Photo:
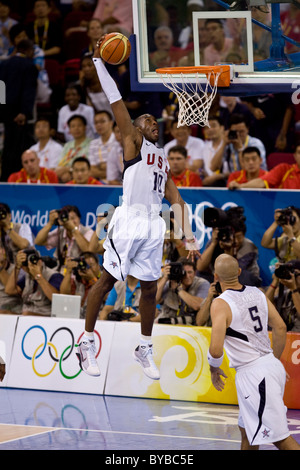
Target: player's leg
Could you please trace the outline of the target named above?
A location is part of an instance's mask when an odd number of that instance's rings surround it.
[[[300,450],[300,446],[296,440],[291,436],[288,436],[287,438],[280,441],[274,442],[274,445],[280,450]]]
[[[91,289],[88,296],[86,312],[85,331],[80,344],[78,346],[76,353],[79,360],[80,366],[84,372],[85,372],[89,375],[96,376],[100,376],[100,371],[96,359],[96,351],[94,337],[94,329],[104,297],[113,287],[116,281],[116,279],[108,272],[104,270],[100,278],[97,282]]]
[[[258,450],[260,446],[256,445],[250,445],[250,444],[247,437],[245,429],[243,427],[239,426],[239,427],[241,434],[241,446],[240,450]]]
[[[154,362],[153,357],[152,330],[155,316],[156,306],[156,301],[157,281],[140,281],[141,287],[141,296],[139,306],[139,310],[141,317],[141,338],[139,346],[134,350],[134,357],[142,366],[145,374],[150,378],[157,381],[160,377],[159,372]]]

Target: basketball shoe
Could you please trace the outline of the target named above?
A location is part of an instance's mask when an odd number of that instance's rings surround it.
[[[134,359],[141,364],[141,365],[146,376],[154,380],[159,380],[160,376],[159,371],[156,366],[153,359],[153,348],[152,344],[148,344],[150,345],[144,346],[139,345],[134,351],[133,354]]]
[[[81,369],[87,374],[93,376],[100,376],[101,374],[96,359],[96,349],[94,340],[82,340],[80,344],[77,346],[77,350],[76,354],[79,360],[79,364]]]

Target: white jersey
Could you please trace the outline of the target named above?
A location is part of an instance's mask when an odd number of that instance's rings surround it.
[[[230,367],[237,369],[240,367],[250,363],[263,356],[272,352],[268,332],[268,307],[265,295],[257,287],[248,286],[244,286],[239,290],[228,289],[218,297],[227,302],[232,312],[232,321],[226,332],[224,347],[230,363]]]
[[[144,138],[139,155],[131,161],[124,161],[123,186],[123,202],[129,206],[139,206],[140,210],[147,213],[153,213],[158,214],[161,210],[162,201],[165,194],[165,186],[169,170],[169,164],[163,149],[158,147]]]

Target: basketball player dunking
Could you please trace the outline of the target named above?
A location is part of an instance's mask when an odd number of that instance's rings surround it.
[[[164,196],[170,203],[177,222],[185,234],[187,249],[191,258],[200,254],[189,223],[187,208],[170,176],[168,161],[162,149],[157,146],[159,136],[157,120],[151,115],[146,114],[139,117],[132,123],[130,116],[114,81],[108,73],[99,55],[99,48],[97,47],[94,54],[93,61],[102,87],[111,105],[122,138],[124,165],[123,188],[123,200],[121,206],[116,209],[108,227],[106,240],[104,244],[105,251],[103,265],[104,269],[101,277],[91,290],[88,297],[86,313],[85,332],[77,352],[81,368],[89,375],[101,375],[95,356],[94,329],[100,307],[106,293],[110,291],[117,280],[125,280],[128,273],[141,281],[141,296],[139,308],[141,316],[141,336],[140,343],[134,351],[134,359],[140,363],[146,375],[155,380],[160,378],[158,370],[154,362],[152,352],[152,330],[155,316],[157,281],[160,277],[165,226],[165,221],[159,216]]]
[[[223,360],[223,345],[230,362],[230,367],[236,368],[236,375],[235,380],[240,411],[238,422],[242,437],[241,450],[257,450],[260,444],[274,443],[279,450],[300,450],[300,446],[290,434],[287,423],[286,410],[283,400],[286,376],[284,368],[279,359],[285,346],[286,336],[286,328],[285,324],[274,306],[258,288],[240,285],[238,278],[241,271],[236,259],[229,255],[223,253],[215,260],[215,280],[220,282],[222,294],[214,300],[211,307],[212,333],[208,356],[211,372],[212,382],[217,391],[222,391],[225,385],[222,378],[226,376],[220,367]],[[268,327],[272,328],[273,349],[271,348],[268,332]]]

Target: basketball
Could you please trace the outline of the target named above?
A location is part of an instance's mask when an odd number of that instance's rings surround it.
[[[99,50],[101,58],[106,62],[113,65],[119,65],[125,62],[128,58],[130,54],[131,50],[131,46],[130,42],[127,37],[120,33],[116,33],[112,32],[105,35],[99,46]]]

